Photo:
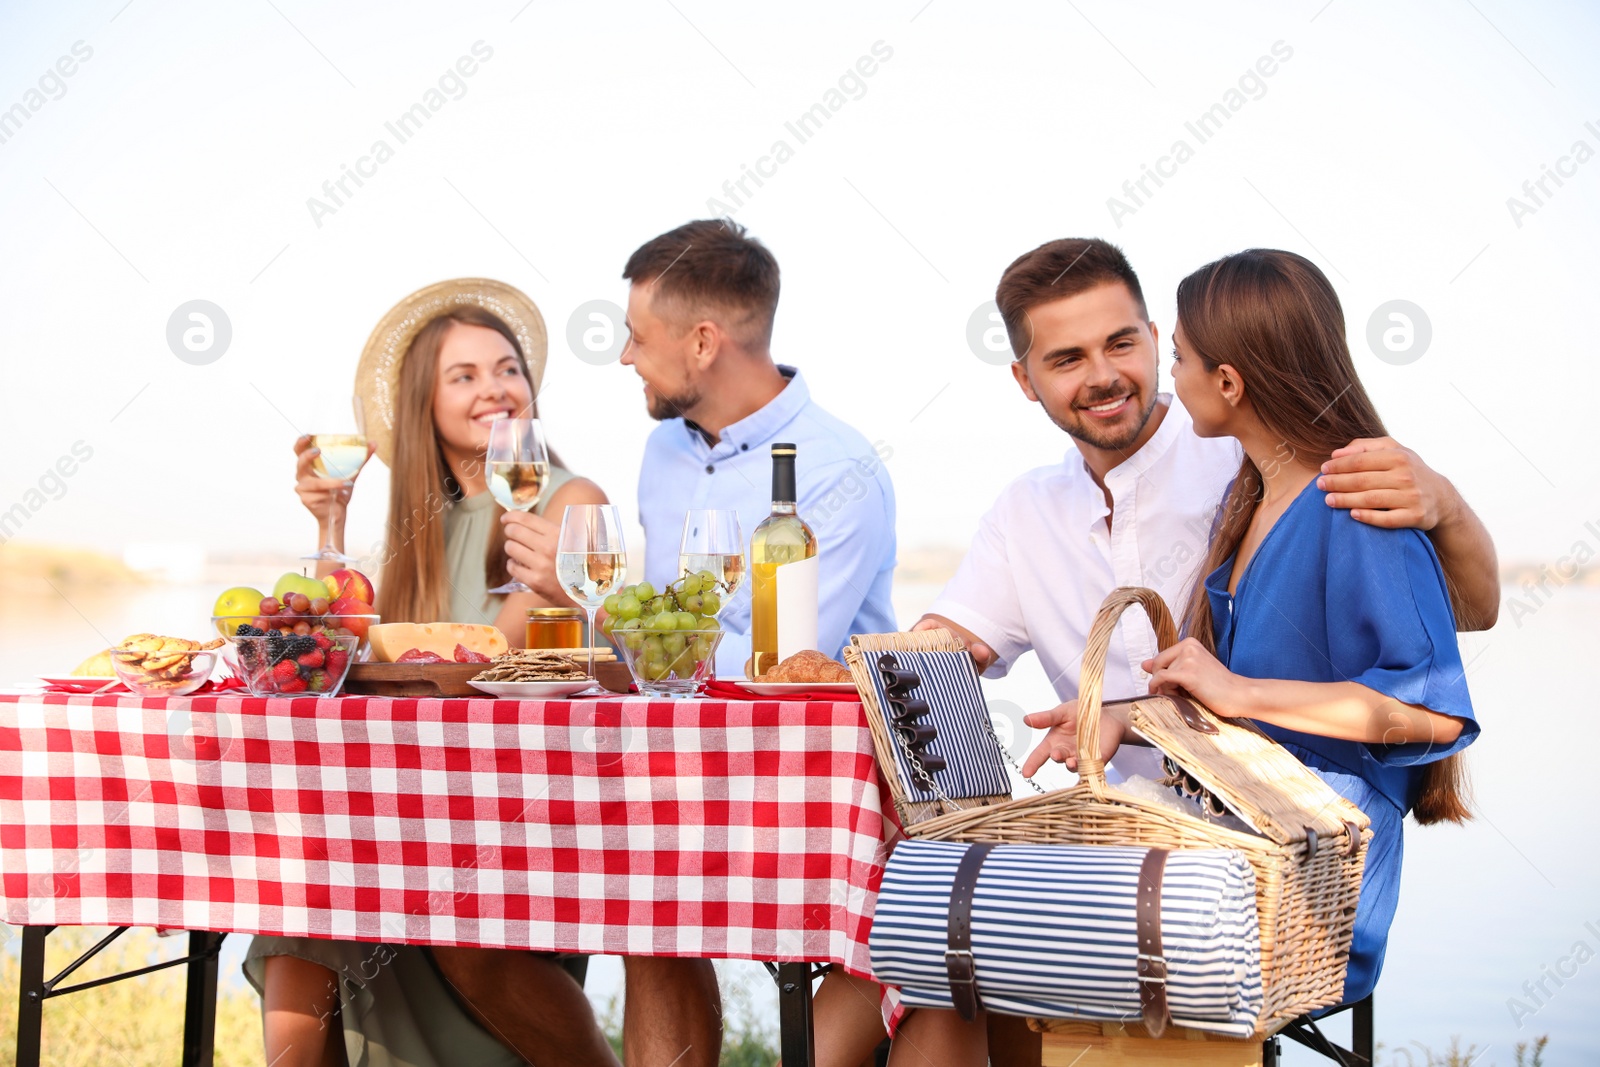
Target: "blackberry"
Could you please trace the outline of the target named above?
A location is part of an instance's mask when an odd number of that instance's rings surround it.
[[[287,653],[288,638],[278,630],[267,631],[265,643],[269,665],[278,663]]]
[[[235,636],[242,637],[257,637],[264,636],[266,631],[256,628],[248,624],[242,624],[237,627]]]
[[[309,635],[293,635],[287,639],[286,648],[286,656],[290,658],[296,658],[317,650],[318,647],[313,637]]]
[[[248,673],[255,674],[261,667],[262,649],[257,641],[245,641],[238,644],[238,654],[241,667]],[[257,635],[240,634],[237,636],[259,636],[259,631]]]

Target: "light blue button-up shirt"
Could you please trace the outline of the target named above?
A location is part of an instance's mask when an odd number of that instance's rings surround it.
[[[708,444],[701,430],[681,417],[664,421],[648,438],[640,472],[638,507],[646,538],[645,578],[660,588],[680,575],[679,550],[687,509],[724,509],[737,511],[748,553],[750,536],[771,511],[771,443],[781,441],[797,445],[797,511],[816,533],[819,544],[819,645],[826,654],[837,657],[852,634],[896,631],[891,601],[892,576],[896,560],[894,493],[884,462],[892,453],[886,444],[875,447],[859,432],[817,406],[802,377],[793,367],[779,366],[790,383],[763,408],[724,429],[715,445]],[[718,675],[740,677],[751,652],[750,583],[748,579],[718,617],[726,633],[717,653]]]

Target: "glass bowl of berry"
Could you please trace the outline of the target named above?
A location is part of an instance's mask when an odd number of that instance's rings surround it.
[[[300,696],[336,696],[341,689],[360,641],[355,635],[320,633],[298,634],[273,630],[263,631],[249,624],[238,626],[233,642],[238,671],[253,697]]]

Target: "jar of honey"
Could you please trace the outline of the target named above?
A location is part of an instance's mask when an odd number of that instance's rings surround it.
[[[583,636],[585,620],[585,613],[577,607],[557,607],[553,608],[536,608],[527,610],[525,647],[532,649],[574,649],[583,647]]]

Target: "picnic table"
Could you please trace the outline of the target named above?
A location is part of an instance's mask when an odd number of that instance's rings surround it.
[[[94,984],[59,985],[83,960],[47,982],[43,972],[45,938],[56,925],[146,927],[190,931],[190,956],[160,964],[189,966],[184,1064],[210,1063],[218,946],[227,933],[276,934],[392,943],[757,960],[772,963],[779,986],[784,1063],[811,1063],[810,983],[820,964],[870,977],[866,938],[894,823],[859,703],[779,700],[262,698],[225,694],[173,699],[0,692],[0,907],[7,922],[24,928],[17,1064],[37,1065],[44,1000]]]

